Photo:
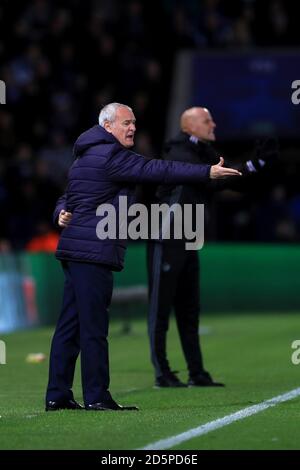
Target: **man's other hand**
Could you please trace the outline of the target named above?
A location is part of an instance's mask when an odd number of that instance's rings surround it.
[[[210,174],[210,178],[213,179],[223,179],[232,176],[241,176],[242,174],[237,170],[230,168],[223,167],[224,163],[224,158],[220,156],[220,160],[218,164],[211,166]]]
[[[274,138],[266,138],[264,139],[260,139],[256,141],[255,150],[255,156],[254,161],[259,163],[261,168],[266,163],[272,163],[276,162],[279,158],[279,144],[278,139]]]
[[[67,227],[71,221],[72,217],[72,213],[70,212],[64,211],[66,210],[61,210],[59,214],[58,223],[59,226],[63,228]]]

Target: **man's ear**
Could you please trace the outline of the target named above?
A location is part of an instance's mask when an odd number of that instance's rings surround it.
[[[112,133],[112,127],[110,122],[109,121],[105,121],[104,123],[104,127],[107,132]]]

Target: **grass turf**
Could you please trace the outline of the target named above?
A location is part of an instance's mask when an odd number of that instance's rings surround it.
[[[291,342],[300,338],[298,315],[285,313],[270,314],[206,316],[203,324],[209,327],[208,334],[203,335],[202,342],[206,368],[211,372],[215,379],[226,383],[226,388],[153,389],[153,372],[149,360],[147,329],[144,321],[133,321],[131,335],[122,335],[120,323],[116,321],[111,323],[110,338],[111,391],[114,398],[122,404],[138,404],[140,412],[106,412],[64,411],[45,413],[43,400],[47,377],[48,361],[37,364],[25,363],[25,357],[32,352],[45,352],[48,356],[52,330],[46,329],[20,332],[0,337],[6,342],[7,354],[7,365],[0,365],[0,449],[135,449],[164,438],[172,436],[296,388],[300,385],[300,367],[291,363]],[[243,420],[181,444],[173,449],[300,449],[299,408],[300,399],[296,398]],[[168,338],[169,359],[173,368],[180,371],[179,376],[183,381],[188,378],[174,322],[172,322]],[[77,367],[74,389],[76,399],[81,400],[80,371]]]

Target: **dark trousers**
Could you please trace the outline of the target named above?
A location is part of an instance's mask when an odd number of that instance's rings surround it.
[[[99,264],[66,261],[62,263],[65,279],[62,310],[58,320],[51,347],[49,377],[46,400],[56,401],[73,398],[72,389],[76,360],[81,352],[81,372],[83,395],[85,404],[95,403],[109,398],[109,366],[107,337],[108,333],[108,308],[111,301],[113,282],[112,273],[109,268]]]
[[[190,376],[197,375],[203,371],[203,363],[201,350],[199,342],[199,314],[200,310],[199,275],[198,251],[186,251],[183,244],[153,242],[148,244],[147,257],[149,284],[149,304],[148,327],[151,355],[151,359],[155,369],[155,376],[159,377],[170,370],[166,349],[166,341],[170,314],[173,307],[183,351],[187,364]]]

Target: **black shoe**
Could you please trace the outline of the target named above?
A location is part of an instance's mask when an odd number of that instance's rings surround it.
[[[188,386],[190,387],[194,386],[201,387],[223,387],[226,385],[225,384],[218,382],[214,382],[214,381],[208,372],[204,371],[203,372],[194,376],[190,376],[189,380],[188,381]]]
[[[187,385],[180,381],[176,375],[175,376],[175,372],[170,371],[165,373],[161,376],[156,378],[155,385],[155,387],[159,388],[168,387],[187,387]]]
[[[112,399],[108,400],[106,400],[101,402],[90,404],[85,405],[85,409],[88,411],[105,411],[109,410],[118,411],[139,411],[138,407],[134,406],[123,406],[118,404]]]
[[[46,402],[45,412],[46,411],[54,411],[66,409],[75,410],[80,410],[84,409],[84,407],[71,398],[70,400],[58,401],[50,401]]]

